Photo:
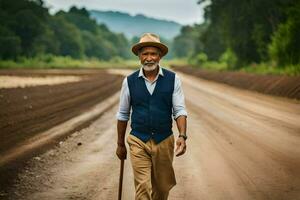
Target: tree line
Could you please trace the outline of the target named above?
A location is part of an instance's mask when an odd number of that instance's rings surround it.
[[[71,7],[68,12],[60,11],[51,16],[48,9],[42,0],[19,0],[15,1],[9,0],[0,0],[0,59],[15,59],[21,56],[28,57],[33,57],[46,54],[68,56],[78,59],[87,57],[90,58],[94,57],[103,60],[108,60],[114,57],[128,58],[130,56],[128,50],[129,44],[124,35],[111,32],[104,24],[98,25],[95,20],[91,19],[88,11],[84,8]]]
[[[300,0],[253,0],[249,1],[231,0],[199,0],[197,4],[207,4],[205,8],[205,19],[204,23],[191,26],[184,26],[181,30],[180,35],[175,38],[173,46],[175,56],[180,57],[189,57],[191,58],[199,56],[212,61],[220,61],[225,60],[232,68],[236,69],[252,63],[268,62],[273,64],[278,67],[283,67],[289,65],[300,65]]]

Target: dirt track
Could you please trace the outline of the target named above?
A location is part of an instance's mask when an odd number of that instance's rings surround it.
[[[68,134],[67,132],[59,135],[55,133],[55,137],[48,138],[48,141],[43,143],[39,148],[32,148],[33,139],[40,137],[44,131],[48,130],[77,116],[84,113],[95,105],[105,100],[111,95],[118,91],[122,80],[122,76],[106,74],[104,70],[4,70],[0,70],[0,127],[1,131],[0,136],[0,182],[1,188],[6,187],[13,179],[16,173],[23,165],[23,160],[38,154],[46,149],[45,147],[52,146]],[[14,154],[18,154],[17,160],[15,155],[9,165],[4,164]],[[74,127],[74,129],[70,129],[69,133],[80,127]],[[81,127],[88,124],[80,123]],[[24,150],[29,148],[29,152]]]
[[[169,200],[232,200],[251,200],[255,199],[264,200],[300,200],[300,106],[299,102],[264,95],[234,88],[222,84],[214,83],[186,75],[180,74],[183,82],[189,116],[188,121],[188,153],[182,157],[176,158],[174,162],[178,183],[171,192]],[[118,107],[115,106],[87,128],[75,133],[55,148],[38,157],[33,158],[20,175],[15,184],[7,194],[1,194],[9,199],[94,199],[113,200],[117,198],[119,163],[115,156],[116,140],[115,113]],[[127,160],[125,167],[125,171],[123,195],[125,200],[132,200],[134,191],[130,164]]]
[[[92,106],[102,101],[118,90],[122,80],[120,76],[112,75],[108,76],[104,71],[99,70],[92,73],[91,75],[83,72],[77,75],[77,77],[83,80],[73,82],[55,85],[49,85],[49,83],[40,86],[11,88],[0,88],[0,109],[0,127],[1,131],[0,138],[0,155],[11,147],[17,144],[21,141],[44,130],[46,130],[79,114],[85,111]],[[32,71],[22,72],[22,76],[32,74]],[[41,76],[39,82],[44,78],[35,71],[34,76]],[[67,77],[62,73],[67,73],[62,70],[60,71],[62,78]],[[58,76],[55,76],[53,81],[53,76],[51,81],[55,82]],[[16,82],[21,80],[12,78]]]

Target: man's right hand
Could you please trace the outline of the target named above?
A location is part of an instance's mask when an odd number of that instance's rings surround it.
[[[125,145],[118,145],[117,147],[116,154],[120,160],[126,160],[127,156],[127,152],[126,147]]]

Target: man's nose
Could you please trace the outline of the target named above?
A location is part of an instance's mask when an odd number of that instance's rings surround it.
[[[147,55],[146,60],[147,61],[149,62],[152,61],[152,56],[151,55]]]

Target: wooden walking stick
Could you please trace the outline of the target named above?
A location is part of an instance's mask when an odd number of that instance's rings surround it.
[[[124,159],[122,159],[121,162],[120,171],[119,184],[118,199],[119,200],[121,200],[122,196],[122,185],[123,179],[124,165]]]

